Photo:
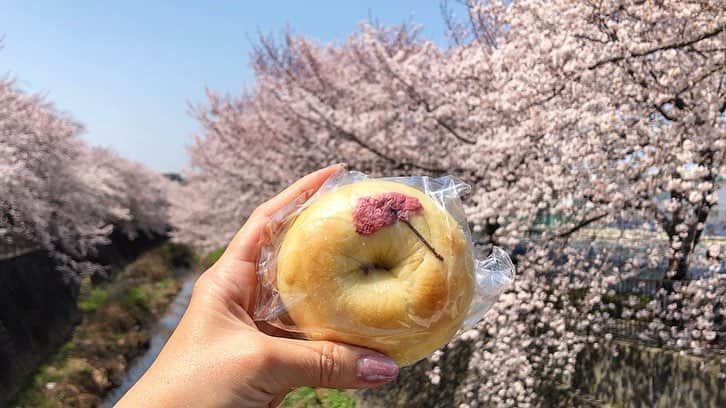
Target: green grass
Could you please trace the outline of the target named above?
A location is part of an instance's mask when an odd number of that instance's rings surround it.
[[[52,362],[57,362],[62,361],[69,357],[69,356],[75,349],[75,344],[70,341],[62,345],[56,352],[51,359]]]
[[[344,392],[332,389],[315,389],[308,387],[302,387],[290,392],[285,398],[282,404],[283,408],[355,408],[356,404],[355,399]]]
[[[205,254],[201,258],[200,265],[202,269],[206,269],[210,267],[221,257],[224,252],[226,248],[225,247],[221,247]]]
[[[303,387],[290,392],[284,399],[282,406],[286,408],[290,407],[303,408],[313,408],[321,406],[316,393],[315,390],[309,387]]]
[[[123,297],[121,302],[125,309],[129,310],[133,310],[136,308],[140,308],[143,310],[148,310],[150,302],[150,295],[143,287],[139,286],[137,287],[133,287],[127,290]]]
[[[90,290],[87,295],[82,297],[78,302],[79,309],[85,313],[91,313],[98,309],[102,305],[107,301],[109,294],[107,289],[102,287],[95,287]]]
[[[323,399],[323,406],[327,408],[355,408],[356,404],[354,399],[350,396],[342,391],[336,390],[326,390]]]
[[[181,244],[170,242],[162,246],[159,250],[166,264],[172,267],[190,267],[194,261],[195,256],[192,250],[188,246]]]
[[[59,403],[49,398],[42,392],[46,384],[64,379],[69,374],[64,368],[65,361],[69,358],[71,353],[75,350],[75,345],[71,340],[61,346],[46,364],[39,367],[37,371],[33,376],[29,385],[20,393],[15,401],[9,406],[19,407],[57,408],[63,406]],[[56,366],[60,365],[60,369]]]
[[[174,279],[168,277],[158,282],[154,283],[155,288],[167,289],[171,287],[175,283]]]
[[[207,254],[207,259],[211,261],[211,262],[215,262],[221,257],[224,252],[226,248],[222,247],[210,252],[211,253]]]
[[[12,402],[10,406],[16,407],[49,408],[57,408],[61,405],[46,397],[38,387],[43,387],[45,383],[40,383],[41,385],[32,388],[28,388],[16,401]]]

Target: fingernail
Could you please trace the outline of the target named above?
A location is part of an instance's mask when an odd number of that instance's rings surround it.
[[[338,163],[337,166],[342,170],[347,170],[348,168],[348,164],[346,163]]]
[[[357,365],[357,372],[358,378],[368,382],[372,382],[391,381],[395,379],[398,373],[399,369],[396,363],[392,360],[384,356],[374,355],[369,355],[358,360]]]

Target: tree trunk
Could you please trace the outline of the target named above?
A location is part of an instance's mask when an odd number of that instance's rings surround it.
[[[672,257],[669,261],[667,272],[673,274],[671,280],[686,280],[688,277],[688,269],[690,262],[690,258],[700,240],[704,228],[698,228],[699,224],[704,227],[712,206],[703,201],[695,211],[695,220],[688,225],[688,233],[681,243],[680,255]],[[672,245],[674,241],[679,236],[674,234],[669,236],[669,243]],[[672,228],[673,232],[675,232],[675,228]]]
[[[668,267],[667,272],[667,276],[670,276],[671,273],[675,273],[668,279],[675,280],[687,280],[688,264],[689,264],[688,260],[691,250],[689,249],[685,249],[682,255],[677,257],[671,257]]]

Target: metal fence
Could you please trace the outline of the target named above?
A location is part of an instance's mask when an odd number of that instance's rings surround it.
[[[40,246],[34,243],[27,241],[19,241],[11,243],[0,241],[0,260],[10,259],[16,257],[38,250]]]
[[[608,324],[606,328],[607,332],[611,333],[616,338],[626,340],[632,340],[656,346],[660,343],[655,339],[651,339],[641,335],[647,331],[647,322],[629,319],[612,319]]]
[[[607,332],[612,334],[614,338],[622,340],[637,342],[643,344],[665,348],[669,348],[658,339],[643,335],[646,333],[648,322],[630,319],[612,319],[608,324],[606,328]],[[726,354],[726,332],[718,332],[716,338],[708,344],[705,352],[719,354]]]
[[[672,283],[661,279],[626,278],[613,285],[612,289],[619,293],[630,293],[644,295],[654,298],[659,290],[665,288],[669,285],[672,287]]]
[[[656,296],[661,289],[670,290],[678,283],[683,283],[687,284],[689,280],[681,281],[662,279],[632,278],[628,278],[622,280],[611,287],[615,292],[623,294],[633,294],[637,296],[644,296],[650,299],[662,302],[661,307],[666,307],[666,296]],[[647,331],[648,322],[632,319],[613,319],[608,325],[607,330],[616,338],[664,347],[661,341],[656,338],[650,338],[643,335]],[[717,333],[716,339],[710,343],[707,351],[722,354],[726,354],[726,332],[722,331]]]

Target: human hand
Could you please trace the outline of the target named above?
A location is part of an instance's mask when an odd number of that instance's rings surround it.
[[[342,166],[336,165],[315,172],[301,179],[281,193],[256,209],[233,239],[219,261],[201,275],[195,284],[189,306],[176,329],[150,368],[119,402],[117,407],[181,406],[200,407],[276,407],[291,389],[302,386],[341,388],[369,388],[394,380],[399,370],[392,360],[372,350],[328,341],[309,341],[271,336],[260,331],[251,317],[254,306],[257,280],[256,265],[261,235],[273,214],[301,195],[314,193],[329,176],[340,170]]]

